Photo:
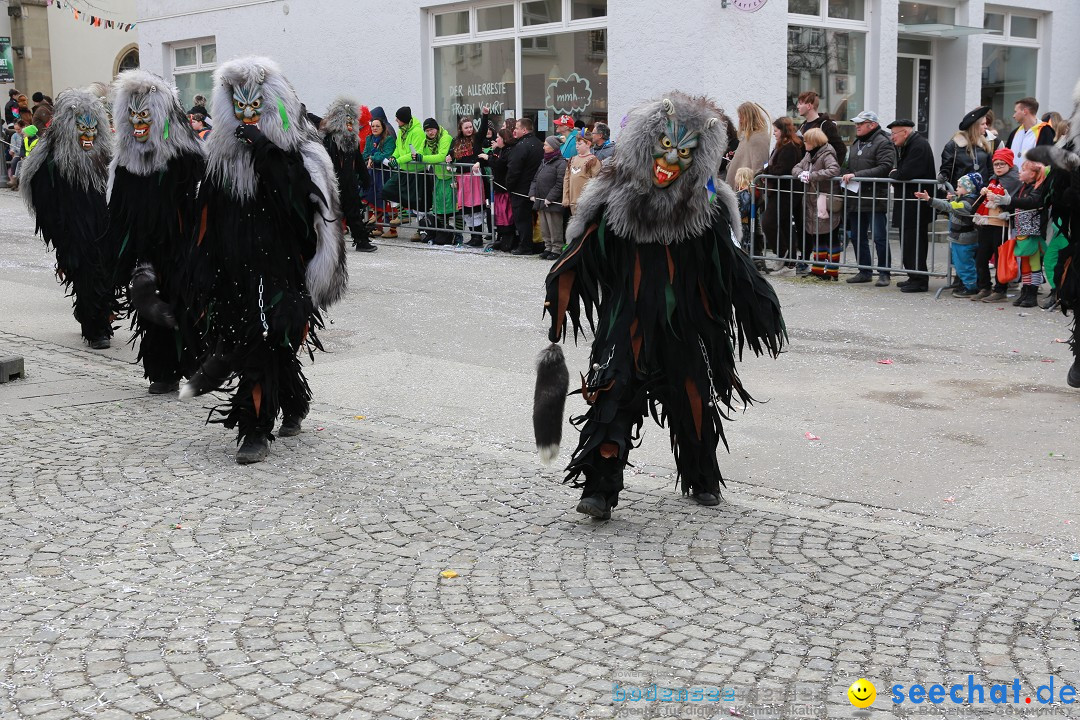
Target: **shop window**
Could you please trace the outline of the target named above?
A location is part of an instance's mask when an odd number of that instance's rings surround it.
[[[460,117],[479,117],[483,106],[490,106],[494,123],[513,107],[515,95],[515,72],[514,39],[505,39],[470,44],[476,51],[463,53],[461,62],[456,61],[458,51],[465,46],[435,47],[434,82],[436,107],[434,116],[454,134]]]
[[[553,51],[550,55],[523,55],[521,71],[522,87],[522,101],[525,115],[537,118],[537,131],[549,133],[554,131],[553,120],[560,115],[570,115],[580,122],[590,123],[597,120],[606,122],[608,117],[607,94],[606,54],[593,51],[599,46],[606,47],[606,29],[580,32],[554,34],[544,38]]]
[[[789,13],[816,16],[820,16],[821,12],[821,0],[788,0],[788,9]]]
[[[606,16],[607,12],[607,0],[572,0],[571,9],[571,20],[593,19]]]
[[[819,94],[819,112],[828,115],[837,122],[845,136],[853,135],[853,129],[848,119],[864,109],[864,95],[866,48],[866,33],[799,26],[788,26],[788,112],[793,117],[797,117],[796,102],[799,93],[812,90]]]
[[[864,0],[829,0],[828,5],[828,17],[831,19],[840,19],[861,21],[865,20],[865,4]]]
[[[465,34],[469,32],[469,11],[457,11],[459,12],[444,13],[435,15],[435,37],[441,37]]]
[[[986,12],[984,16],[984,29],[985,29],[991,32],[1004,33],[1005,23],[1005,15],[1001,13]]]
[[[1011,16],[1010,31],[1010,36],[1014,38],[1037,39],[1038,23],[1037,18],[1015,15]]]
[[[955,23],[955,8],[932,5],[922,2],[900,2],[898,8],[898,18],[900,23],[904,25],[944,24],[950,25]]]
[[[1024,97],[1036,97],[1036,76],[1038,56],[1038,49],[1031,47],[1014,47],[998,45],[984,44],[983,55],[981,102],[991,107],[995,115],[996,130],[1007,133],[1014,124],[1011,119],[1016,101]]]
[[[562,21],[562,0],[530,0],[521,4],[522,14],[522,25],[526,27],[536,25],[548,24]]]
[[[186,108],[192,107],[195,95],[203,95],[209,99],[213,86],[213,73],[216,66],[216,43],[213,37],[209,39],[172,44],[173,78],[179,91],[182,105]]]
[[[514,12],[515,8],[513,4],[490,7],[479,8],[476,10],[477,32],[483,32],[506,29],[510,29],[514,27]]]

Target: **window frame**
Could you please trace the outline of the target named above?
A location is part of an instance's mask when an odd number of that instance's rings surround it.
[[[1042,62],[1042,43],[1046,13],[1040,13],[1034,10],[1026,11],[1018,11],[1004,6],[986,5],[984,14],[995,14],[1004,16],[1004,25],[1001,34],[986,32],[983,36],[985,44],[1035,48],[1039,50],[1038,62]],[[1012,17],[1020,17],[1036,21],[1036,38],[1031,38],[1012,35]]]
[[[184,40],[168,43],[170,75],[174,84],[179,85],[176,81],[178,75],[190,75],[208,72],[212,75],[218,66],[218,61],[211,63],[202,63],[203,54],[202,50],[204,46],[215,45],[215,58],[217,57],[216,48],[216,36],[205,36],[197,38]],[[195,50],[195,65],[176,66],[176,51],[190,48]]]

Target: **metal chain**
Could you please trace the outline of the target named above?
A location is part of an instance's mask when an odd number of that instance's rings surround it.
[[[706,365],[709,384],[710,396],[709,407],[719,407],[720,401],[719,397],[715,389],[713,372],[706,347],[700,335],[699,334],[698,340],[702,355]]]
[[[597,378],[595,376],[599,374],[600,371],[607,369],[615,353],[616,346],[613,345],[608,358],[602,365],[598,363],[594,363],[591,368],[589,379],[589,383],[597,382]]]
[[[268,326],[264,310],[264,286],[263,277],[260,276],[258,291],[259,295],[258,300],[258,306],[260,315],[260,319],[263,329],[263,337],[264,339],[268,337]]]

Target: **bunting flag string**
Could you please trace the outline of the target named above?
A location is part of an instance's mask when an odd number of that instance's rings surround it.
[[[123,22],[104,18],[90,13],[86,10],[80,8],[69,0],[48,0],[48,5],[51,7],[55,6],[58,10],[62,10],[66,8],[72,12],[74,19],[87,23],[93,27],[118,30],[124,32],[129,32],[138,25],[134,22]]]

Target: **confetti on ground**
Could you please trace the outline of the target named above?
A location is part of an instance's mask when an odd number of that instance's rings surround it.
[[[1030,315],[1027,313],[1019,312],[1018,315],[1020,317],[1027,317]]]
[[[1067,344],[1068,340],[1060,338],[1055,338],[1052,343]]]
[[[743,714],[734,707],[729,707],[728,711],[730,716],[737,717],[743,717]]]
[[[1046,363],[1054,363],[1055,361],[1054,359],[1048,358],[1045,358],[1041,359],[1041,362]]]
[[[1017,353],[1021,352],[1017,349],[1014,349],[1010,351],[1013,353]]]
[[[316,431],[322,431],[326,428],[322,427],[315,427]]]
[[[1075,561],[1080,561],[1080,553],[1074,553],[1072,556],[1072,560]]]
[[[445,570],[440,572],[440,576],[447,579],[458,577],[458,573],[452,570]]]
[[[182,525],[179,523],[175,523],[172,527],[172,529],[184,529]]]
[[[356,420],[362,420],[366,419],[365,416],[361,415],[357,415],[355,416],[354,416]]]
[[[1074,628],[1074,630],[1080,631],[1080,618],[1073,618],[1072,621]]]
[[[808,440],[812,441],[816,441],[821,439],[820,437],[815,435],[808,431],[805,434],[805,438]]]
[[[1067,524],[1071,524],[1072,522],[1072,520],[1065,520],[1064,523]]]
[[[945,497],[943,501],[947,503],[954,503],[955,501],[955,497],[949,496],[951,497]]]
[[[883,359],[878,361],[878,364],[885,365],[892,365],[894,360],[890,359]]]

